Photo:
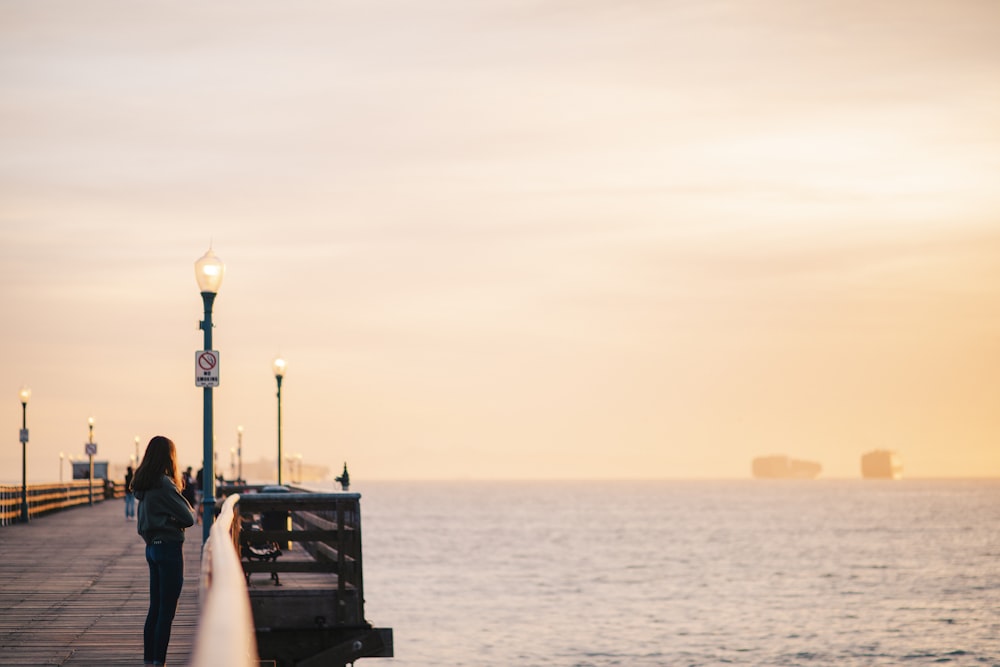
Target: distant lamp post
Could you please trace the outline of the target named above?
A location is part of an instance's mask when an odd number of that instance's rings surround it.
[[[64,452],[60,452],[59,457],[60,461],[59,468],[59,481],[61,485],[64,481],[63,472],[63,465],[65,457]]]
[[[31,394],[31,390],[26,387],[22,387],[19,392],[19,397],[22,407],[22,427],[19,434],[22,447],[22,475],[21,520],[25,523],[29,521],[29,512],[27,496],[26,451],[26,446],[29,440],[29,434],[26,421],[26,414],[27,404]]]
[[[302,469],[302,454],[298,453],[296,456],[297,480],[297,482],[301,484],[303,480]]]
[[[138,435],[134,437],[135,455],[134,461],[137,468],[140,461],[140,455],[139,451],[140,443],[140,439]]]
[[[243,479],[242,468],[242,444],[243,426],[239,425],[237,428],[237,435],[238,439],[237,444],[237,450],[238,468],[237,481],[242,483]]]
[[[282,484],[282,429],[281,406],[281,392],[282,380],[286,370],[287,364],[285,360],[278,356],[273,363],[273,368],[277,384],[277,460],[278,464],[277,481],[278,486]]]
[[[203,389],[203,543],[207,541],[214,518],[215,497],[214,444],[212,388],[218,384],[217,379],[213,382],[200,383]],[[204,255],[195,262],[196,280],[202,297],[204,308],[204,320],[199,324],[204,333],[204,345],[203,354],[212,351],[212,307],[222,281],[225,267],[223,263],[210,248]],[[217,361],[218,356],[211,355]]]
[[[236,449],[231,447],[230,454],[231,452],[230,469],[230,473],[231,477],[235,482],[236,472]]]
[[[88,476],[89,484],[89,504],[94,505],[93,490],[94,462],[94,456],[96,453],[96,444],[93,439],[94,421],[94,417],[90,416],[88,420],[89,433],[88,440],[85,451],[89,459],[89,472]]]

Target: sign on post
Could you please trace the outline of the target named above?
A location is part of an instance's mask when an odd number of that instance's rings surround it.
[[[212,350],[196,351],[195,365],[196,387],[214,387],[219,386],[219,352]]]
[[[93,456],[97,454],[97,443],[85,443],[85,454],[88,456]]]

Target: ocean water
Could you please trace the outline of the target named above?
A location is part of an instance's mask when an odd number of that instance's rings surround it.
[[[406,666],[484,666],[837,665],[1000,665],[1000,481],[749,480],[587,483],[379,482],[351,487],[362,494],[366,615],[376,626],[394,628],[395,660],[364,660],[364,664]]]

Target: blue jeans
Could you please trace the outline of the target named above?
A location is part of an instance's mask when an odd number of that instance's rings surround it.
[[[177,604],[184,580],[183,542],[163,542],[146,545],[146,557],[150,573],[150,605],[144,628],[144,662],[161,665],[165,664],[172,623],[175,615]]]
[[[126,493],[125,498],[125,514],[126,518],[135,518],[135,496],[131,493]]]

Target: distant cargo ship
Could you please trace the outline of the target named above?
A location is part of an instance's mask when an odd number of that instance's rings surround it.
[[[753,458],[752,467],[753,476],[757,478],[784,479],[813,479],[820,474],[822,467],[819,463],[808,461],[792,459],[783,454]]]
[[[900,479],[902,475],[902,465],[901,460],[897,453],[889,450],[876,450],[864,454],[861,459],[862,477],[868,479]]]

